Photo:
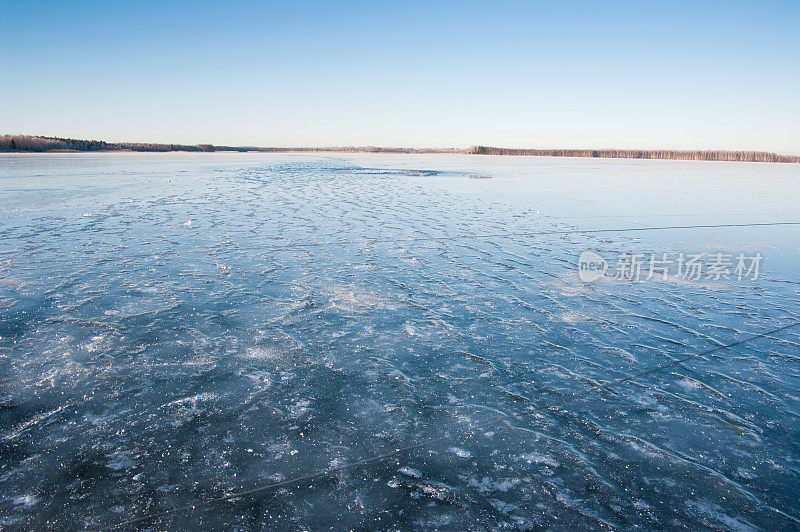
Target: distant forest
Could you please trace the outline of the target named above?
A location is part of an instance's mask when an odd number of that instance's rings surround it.
[[[467,151],[472,154],[492,155],[535,156],[570,157],[618,158],[692,160],[748,162],[767,162],[796,163],[800,162],[800,155],[783,155],[767,152],[750,151],[690,150],[628,150],[606,149],[593,150],[589,149],[515,149],[478,146],[473,146]]]
[[[109,142],[97,140],[87,140],[53,137],[18,135],[0,135],[0,152],[93,152],[116,151],[153,152],[211,152],[220,151],[249,152],[346,152],[393,153],[467,153],[467,150],[454,149],[400,148],[365,146],[367,147],[266,147],[244,146],[216,146],[209,144],[190,145],[122,142]]]
[[[757,162],[800,163],[800,155],[782,155],[768,152],[746,151],[655,150],[575,149],[522,149],[473,146],[468,149],[400,148],[367,146],[357,147],[265,147],[243,146],[216,146],[209,144],[199,144],[195,145],[112,142],[51,137],[19,135],[0,135],[0,152],[93,152],[116,151],[151,152],[208,152],[223,151],[246,152],[322,152],[377,153],[440,154],[463,154],[486,155],[571,157],[654,159]]]

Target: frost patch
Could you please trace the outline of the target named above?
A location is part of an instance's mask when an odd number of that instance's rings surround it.
[[[404,466],[399,469],[398,472],[409,477],[413,478],[418,479],[422,477],[421,471],[408,467]]]
[[[111,455],[110,460],[106,464],[107,468],[117,471],[128,470],[133,468],[136,466],[136,462],[129,455],[127,451],[118,451]]]
[[[556,460],[547,456],[535,453],[524,453],[519,456],[520,460],[522,460],[530,464],[543,464],[553,468],[558,468],[561,464]]]
[[[499,479],[495,480],[488,477],[484,477],[479,481],[476,479],[469,479],[468,483],[472,487],[476,488],[480,493],[485,494],[496,492],[507,492],[521,483],[523,479],[515,478]]]
[[[461,458],[468,458],[472,457],[472,453],[470,451],[460,448],[456,447],[452,447],[448,450],[457,456]]]
[[[38,503],[39,499],[35,496],[30,494],[25,494],[27,495],[17,496],[13,498],[13,504],[17,506],[21,506],[25,508],[29,508],[33,506]]]

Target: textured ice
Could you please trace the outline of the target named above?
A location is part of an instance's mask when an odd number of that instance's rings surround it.
[[[157,529],[597,529],[794,529],[800,517],[797,436],[800,431],[800,333],[790,329],[600,391],[594,387],[789,323],[800,315],[797,228],[773,227],[598,233],[563,232],[601,228],[792,220],[800,185],[797,166],[665,161],[614,161],[457,156],[218,154],[0,155],[0,526],[12,528],[109,528],[129,519],[176,510],[140,525]],[[623,253],[763,252],[764,275],[756,281],[687,282],[674,278],[637,283],[608,279],[585,285],[576,277],[575,258],[588,247],[608,257]],[[288,480],[325,469],[329,474],[297,483]]]

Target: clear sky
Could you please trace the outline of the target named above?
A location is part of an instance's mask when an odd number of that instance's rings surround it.
[[[0,0],[0,132],[117,140],[274,146],[365,145],[464,147],[475,144],[515,147],[728,148],[800,153],[800,1],[658,2],[413,1],[149,2]]]

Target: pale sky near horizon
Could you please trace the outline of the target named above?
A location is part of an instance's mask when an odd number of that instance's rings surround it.
[[[734,2],[536,2],[532,1],[462,2],[311,2],[186,2],[73,2],[0,0],[0,132],[125,141],[274,146],[356,145],[462,147],[477,144],[511,147],[556,147],[750,149],[800,154],[800,1]]]

